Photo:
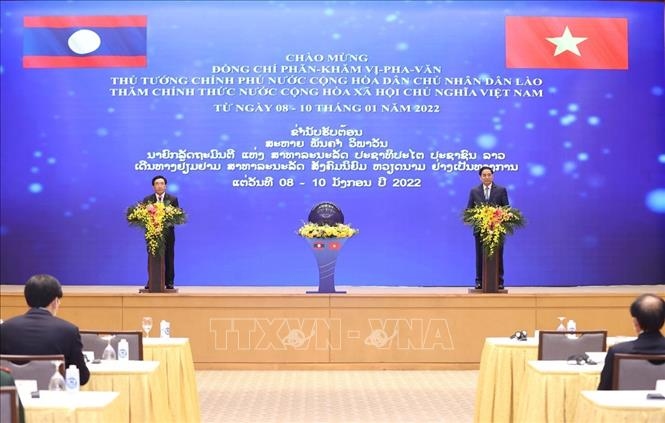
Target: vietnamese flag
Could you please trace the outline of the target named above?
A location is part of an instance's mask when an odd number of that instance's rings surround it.
[[[103,67],[147,67],[147,17],[143,15],[126,15],[124,16],[25,16],[23,20],[23,68],[80,68]]]
[[[506,67],[513,68],[597,69],[628,69],[628,23],[626,18],[568,17],[541,17],[507,16],[505,22]]]

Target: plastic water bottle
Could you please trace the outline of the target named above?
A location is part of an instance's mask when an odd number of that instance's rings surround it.
[[[160,325],[160,337],[165,338],[169,338],[170,336],[170,325],[169,321],[161,320]]]
[[[129,360],[129,348],[128,341],[124,338],[122,338],[118,343],[118,359],[121,360],[125,361]]]
[[[70,392],[78,392],[80,389],[80,375],[79,370],[74,364],[70,364],[66,371],[66,378],[65,376],[66,384],[66,390]]]

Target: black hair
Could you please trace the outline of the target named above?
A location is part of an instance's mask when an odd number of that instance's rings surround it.
[[[45,274],[39,274],[31,277],[26,283],[24,289],[24,294],[27,304],[31,307],[46,307],[53,302],[54,298],[63,298],[63,293],[62,288],[58,280],[53,276]]]
[[[651,294],[643,294],[636,299],[631,305],[630,310],[631,316],[636,319],[641,329],[647,332],[652,331],[659,331],[665,322],[665,300],[658,296]]]
[[[154,186],[156,180],[161,179],[163,179],[166,186],[168,183],[167,179],[163,176],[162,175],[158,175],[152,178],[152,186]]]
[[[478,174],[481,175],[482,175],[482,172],[487,169],[493,174],[494,173],[493,169],[489,166],[482,166],[479,170]]]

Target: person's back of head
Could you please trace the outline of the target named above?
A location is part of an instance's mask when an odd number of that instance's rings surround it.
[[[26,283],[24,289],[24,294],[27,304],[31,307],[47,307],[57,298],[62,298],[63,294],[62,288],[58,280],[53,276],[45,274],[39,274],[31,277]]]
[[[639,326],[643,331],[648,332],[660,331],[660,330],[665,322],[665,300],[658,296],[651,294],[643,294],[636,299],[631,305],[630,309],[631,315],[636,321]]]

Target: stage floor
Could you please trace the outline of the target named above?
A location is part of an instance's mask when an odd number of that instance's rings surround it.
[[[404,287],[338,286],[348,294],[305,294],[312,286],[267,287],[199,286],[181,286],[176,294],[140,294],[137,286],[66,286],[59,316],[89,330],[140,330],[141,316],[152,316],[155,324],[151,335],[157,335],[160,320],[170,321],[172,336],[190,338],[196,369],[477,369],[485,337],[508,336],[519,329],[531,334],[536,330],[555,330],[560,315],[576,320],[578,330],[607,329],[610,336],[634,335],[628,308],[636,296],[649,291],[665,296],[665,285],[619,285],[614,286],[547,287],[508,287],[507,294],[468,294],[468,287]],[[0,285],[0,318],[6,319],[26,311],[22,286]]]
[[[665,284],[656,284],[652,285],[619,285],[597,286],[547,287],[532,286],[528,287],[506,287],[508,294],[579,294],[602,293],[637,293],[652,292],[665,294]],[[221,294],[266,295],[303,294],[307,291],[316,289],[316,286],[175,286],[179,290],[178,294],[197,295]],[[339,290],[346,290],[348,295],[398,295],[402,294],[413,295],[426,295],[430,294],[443,295],[468,294],[468,289],[472,287],[424,287],[402,286],[335,286]],[[138,294],[138,290],[144,286],[118,285],[69,285],[63,287],[65,295],[79,294],[118,295]],[[23,293],[23,285],[14,285],[0,284],[0,294]]]

